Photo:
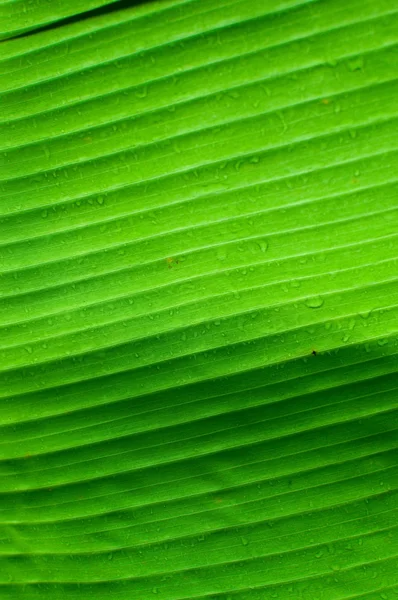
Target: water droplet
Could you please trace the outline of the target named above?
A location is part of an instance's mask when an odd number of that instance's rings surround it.
[[[345,334],[342,339],[343,342],[348,342],[348,341],[350,338],[351,337],[347,334]]]
[[[371,314],[372,311],[370,310],[362,313],[360,313],[360,316],[364,319],[368,319]]]
[[[244,546],[247,546],[249,542],[248,541],[245,537],[241,537],[241,541]]]
[[[99,196],[97,199],[97,203],[100,205],[102,205],[104,202],[104,198],[103,196]]]
[[[319,296],[313,296],[315,297],[307,298],[305,302],[305,303],[307,307],[312,308],[320,308],[324,303],[323,299]]]
[[[238,160],[235,164],[234,167],[236,172],[237,170],[237,173],[240,169],[243,163],[243,161],[242,160]]]
[[[141,99],[146,97],[148,92],[147,87],[145,86],[135,91],[135,96]]]
[[[48,214],[48,212],[45,208],[41,213],[41,217],[43,218],[47,218]]]
[[[388,344],[388,339],[380,339],[382,340],[378,340],[378,344],[379,346],[383,346],[387,344]]]
[[[352,60],[348,61],[348,69],[352,72],[357,71],[362,69],[364,65],[364,61],[363,57],[359,57]]]
[[[268,247],[268,243],[265,241],[259,241],[261,242],[257,242],[257,244],[261,252],[265,253],[267,251]]]

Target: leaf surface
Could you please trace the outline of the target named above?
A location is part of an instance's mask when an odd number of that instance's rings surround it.
[[[39,31],[1,43],[0,226],[0,597],[6,599],[90,600],[99,598],[187,600],[394,599],[397,593],[397,361],[398,297],[397,272],[397,5],[389,0],[277,0],[178,0],[113,5],[86,15],[107,2],[44,3],[10,0],[0,4],[5,37],[33,28]]]

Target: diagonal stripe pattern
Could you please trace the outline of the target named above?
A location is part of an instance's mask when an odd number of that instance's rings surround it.
[[[84,0],[77,9],[85,16],[61,23],[78,12],[74,4],[2,0],[3,39],[38,28],[37,32],[1,42],[0,223],[0,598],[7,600],[161,599],[166,600],[376,600],[397,598],[398,418],[397,149],[397,55],[398,5],[390,0],[221,0],[162,0],[132,3]]]

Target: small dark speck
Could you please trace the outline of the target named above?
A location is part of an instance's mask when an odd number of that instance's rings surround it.
[[[317,351],[316,350],[312,350],[311,354],[314,356],[318,355],[317,354]]]

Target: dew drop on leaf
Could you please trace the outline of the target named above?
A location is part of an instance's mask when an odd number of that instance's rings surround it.
[[[305,302],[306,306],[310,308],[320,308],[324,303],[323,299],[319,296],[315,296],[313,297],[307,298]]]
[[[360,313],[360,316],[364,319],[368,319],[371,313],[371,311],[365,311],[367,312]]]
[[[268,246],[267,242],[263,241],[261,241],[257,243],[257,244],[261,252],[265,253],[267,251],[268,247]]]
[[[249,542],[248,541],[245,537],[241,537],[241,541],[244,546],[247,546]]]

